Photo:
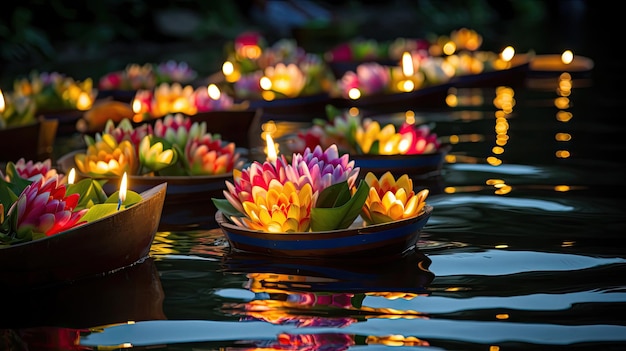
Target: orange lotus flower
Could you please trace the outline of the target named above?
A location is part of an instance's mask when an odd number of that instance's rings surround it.
[[[370,187],[369,193],[362,210],[361,215],[368,225],[384,223],[418,216],[424,212],[425,200],[429,192],[427,188],[416,194],[414,193],[412,180],[406,173],[396,180],[391,172],[387,172],[378,179],[371,171],[365,176],[365,181]]]
[[[232,218],[240,225],[251,229],[274,233],[301,232],[309,231],[310,223],[310,214],[312,206],[317,201],[318,192],[313,193],[312,188],[310,184],[306,184],[298,190],[292,182],[288,181],[284,184],[274,179],[269,182],[267,189],[261,186],[255,186],[252,188],[251,201],[246,201],[242,203],[246,217],[241,217],[240,221],[235,217]]]
[[[124,172],[131,174],[136,174],[139,167],[139,161],[133,144],[129,140],[124,140],[118,144],[110,134],[106,134],[87,147],[86,153],[82,153],[76,154],[74,159],[77,167],[82,173],[94,176],[111,175],[122,176]]]

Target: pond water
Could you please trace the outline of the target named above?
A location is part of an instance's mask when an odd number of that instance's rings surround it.
[[[437,134],[455,141],[439,178],[427,185],[432,189],[427,201],[434,209],[414,252],[393,261],[379,256],[366,260],[329,263],[321,261],[254,257],[231,253],[226,239],[219,229],[159,232],[152,247],[151,258],[137,266],[94,281],[87,281],[49,298],[55,305],[42,303],[24,309],[15,322],[21,328],[1,330],[3,339],[21,339],[33,349],[49,349],[45,345],[64,345],[54,349],[81,349],[237,350],[626,350],[626,248],[623,237],[626,233],[626,220],[620,188],[626,176],[622,156],[625,150],[623,123],[619,122],[620,98],[624,92],[612,72],[619,66],[606,53],[592,51],[596,66],[591,75],[572,77],[570,95],[557,91],[558,76],[531,78],[505,91],[514,98],[513,111],[503,119],[494,101],[503,91],[497,86],[456,90],[460,105],[416,112],[417,117],[435,123]],[[289,122],[275,121],[289,129],[295,127]]]

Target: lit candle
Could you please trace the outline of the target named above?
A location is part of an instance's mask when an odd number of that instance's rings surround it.
[[[75,179],[75,169],[73,168],[72,167],[69,173],[68,178],[68,179],[67,183],[71,185],[72,184],[74,183]]]
[[[266,134],[267,154],[267,161],[273,164],[275,164],[275,163],[277,159],[277,153],[275,145],[273,139],[269,133]]]
[[[569,65],[573,60],[574,56],[572,51],[570,50],[566,50],[562,53],[561,57],[561,61],[566,65]]]
[[[93,103],[93,102],[90,96],[85,92],[81,92],[78,97],[76,104],[77,109],[83,111],[90,109]]]
[[[128,173],[124,172],[120,185],[120,188],[118,198],[118,203],[117,210],[119,210],[126,197],[127,187],[127,174]]]

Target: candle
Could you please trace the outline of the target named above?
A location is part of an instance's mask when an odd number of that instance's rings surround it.
[[[118,203],[117,210],[119,210],[126,197],[127,187],[127,174],[128,173],[124,172],[120,185],[120,188],[118,198]]]

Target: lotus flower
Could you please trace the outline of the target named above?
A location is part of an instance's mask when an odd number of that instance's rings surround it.
[[[355,162],[349,159],[349,154],[339,155],[337,146],[333,144],[324,150],[321,146],[317,145],[313,151],[308,148],[301,154],[295,154],[292,158],[292,168],[287,168],[287,178],[293,182],[302,185],[306,183],[311,184],[314,192],[320,191],[333,185],[343,182],[347,182],[350,189],[354,187],[359,172],[359,168],[354,166]]]
[[[389,123],[382,125],[377,121],[370,118],[363,119],[359,114],[355,115],[340,111],[329,106],[327,110],[327,120],[317,118],[313,120],[313,127],[297,132],[297,138],[288,144],[291,150],[295,152],[301,152],[306,147],[313,147],[318,144],[322,147],[327,147],[332,144],[337,145],[340,153],[385,155],[405,155],[428,154],[437,152],[441,146],[436,133],[432,133],[431,126],[424,124],[419,125],[405,121],[396,131],[396,125]]]
[[[88,145],[86,153],[79,153],[75,155],[74,160],[80,172],[93,176],[122,176],[125,171],[128,174],[136,174],[139,169],[139,161],[135,147],[130,141],[126,140],[119,143],[109,134],[105,134],[101,136],[99,134],[93,144]]]
[[[273,179],[269,183],[267,188],[260,186],[252,186],[251,201],[246,201],[242,203],[245,215],[239,222],[236,216],[234,220],[238,222],[238,225],[242,225],[251,229],[276,233],[299,232],[304,232],[309,230],[311,209],[317,198],[317,192],[313,193],[312,188],[310,184],[306,184],[299,189],[290,181],[282,184],[277,180]]]
[[[416,194],[414,193],[412,179],[405,174],[401,176],[396,180],[391,172],[387,172],[378,179],[372,172],[368,172],[364,180],[370,188],[368,196],[362,209],[361,215],[367,224],[379,224],[418,216],[424,212],[425,200],[429,192],[427,188]]]
[[[167,62],[163,62],[157,65],[156,70],[157,84],[164,82],[170,83],[173,82],[178,82],[184,84],[192,82],[197,76],[197,72],[193,69],[185,62],[177,62],[173,60],[168,60]]]
[[[46,180],[41,178],[28,185],[20,195],[18,199],[8,211],[7,217],[10,217],[15,212],[17,216],[17,220],[15,228],[17,238],[28,237],[28,233],[32,233],[34,239],[37,235],[50,236],[83,224],[80,220],[87,210],[74,211],[80,197],[80,194],[71,194],[66,196],[66,189],[65,185],[61,183],[57,175]]]
[[[33,161],[31,160],[27,161],[23,158],[20,158],[15,164],[15,168],[21,178],[27,179],[33,181],[39,178],[39,177],[43,177],[44,181],[55,176],[59,175],[56,169],[52,168],[52,164],[51,159],[47,159],[43,161]],[[0,170],[0,176],[2,173]],[[7,179],[9,181],[11,180]]]
[[[191,175],[216,175],[225,174],[233,171],[238,164],[240,156],[235,150],[235,143],[230,143],[224,144],[218,135],[206,134],[200,137],[191,139],[187,144],[185,151]]]
[[[264,72],[266,77],[271,81],[271,90],[292,98],[298,96],[305,86],[306,82],[306,76],[298,66],[292,63],[287,65],[281,62],[273,66],[267,67]]]
[[[218,134],[207,133],[206,122],[192,122],[192,118],[179,114],[166,116],[156,121],[153,128],[147,122],[134,128],[128,119],[122,120],[117,127],[109,120],[103,134],[96,133],[95,137],[86,136],[85,140],[88,147],[86,153],[75,154],[74,160],[80,172],[93,176],[120,176],[125,172],[130,175],[139,175],[148,174],[166,176],[218,175],[230,172],[240,163],[240,155],[236,150],[235,144],[223,141]]]
[[[266,161],[262,164],[255,161],[247,169],[233,171],[233,182],[226,181],[227,189],[223,192],[226,199],[213,199],[214,204],[225,213],[231,220],[239,225],[259,230],[276,232],[313,231],[346,228],[357,216],[367,194],[366,189],[361,186],[354,190],[359,168],[354,166],[354,161],[349,160],[349,155],[338,156],[337,146],[333,145],[325,150],[318,147],[312,151],[308,149],[302,154],[294,154],[290,164],[284,155],[274,162]],[[324,211],[315,211],[318,206]],[[317,199],[323,195],[323,202]],[[349,201],[350,205],[341,207]],[[337,213],[332,210],[338,208]]]

